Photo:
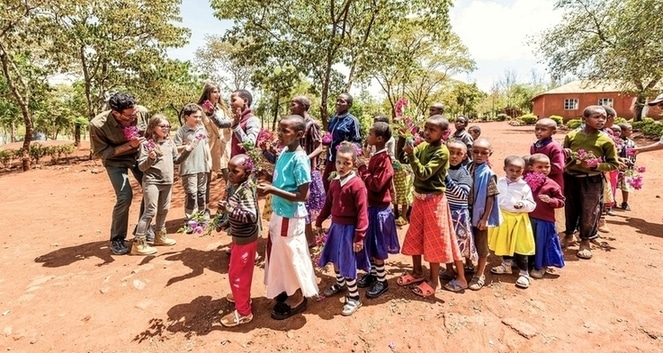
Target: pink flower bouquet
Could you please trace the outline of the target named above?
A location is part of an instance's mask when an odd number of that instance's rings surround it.
[[[129,141],[140,137],[140,133],[138,127],[134,125],[123,128],[123,131],[125,138]]]

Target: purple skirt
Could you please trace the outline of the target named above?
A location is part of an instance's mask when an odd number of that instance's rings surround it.
[[[324,185],[322,181],[322,176],[319,170],[313,170],[311,173],[311,182],[309,186],[309,195],[308,199],[305,204],[308,214],[306,218],[306,224],[310,224],[312,220],[316,219],[320,211],[323,207],[325,203],[326,198],[325,194]]]
[[[342,276],[354,280],[357,276],[357,270],[360,269],[367,272],[370,271],[370,263],[364,247],[358,254],[353,251],[353,247],[355,232],[355,225],[347,225],[337,224],[332,222],[327,238],[326,242],[323,248],[318,264],[321,268],[329,263],[333,263],[339,269]]]
[[[369,224],[364,243],[368,256],[374,258],[381,260],[387,259],[389,254],[400,254],[400,246],[394,218],[391,205],[384,208],[368,207],[368,214]]]
[[[534,234],[536,248],[534,258],[534,268],[539,270],[549,266],[560,268],[564,267],[565,263],[563,254],[556,229],[555,223],[534,218],[530,218]]]

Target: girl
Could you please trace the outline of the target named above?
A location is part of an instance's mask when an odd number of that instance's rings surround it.
[[[478,254],[473,239],[471,227],[471,220],[469,212],[468,200],[472,182],[472,178],[463,163],[466,159],[467,152],[467,148],[466,144],[459,140],[447,142],[450,155],[449,161],[450,165],[446,179],[446,189],[445,194],[447,198],[456,235],[460,252],[466,260],[464,272],[474,272],[474,268],[473,264],[478,261]],[[441,274],[440,279],[450,281],[443,288],[455,292],[462,290],[462,287],[455,278],[456,277],[451,264],[446,264],[446,271]],[[456,270],[461,272],[461,267]]]
[[[316,218],[323,206],[325,201],[325,195],[324,186],[321,173],[318,169],[319,165],[319,155],[322,151],[321,146],[321,142],[322,138],[319,125],[308,113],[311,103],[307,96],[296,96],[291,100],[290,110],[291,114],[302,116],[304,119],[306,127],[303,137],[301,139],[300,144],[308,156],[311,163],[311,183],[309,189],[309,196],[306,202],[306,206],[308,213],[306,224],[306,235],[309,246],[315,245],[315,237],[313,233],[312,222]]]
[[[408,210],[413,201],[413,176],[409,167],[406,154],[403,150],[406,139],[403,137],[399,137],[396,144],[394,171],[394,188],[395,192],[394,205],[396,223],[400,228],[408,223],[407,218]]]
[[[540,279],[548,272],[548,267],[552,266],[560,268],[564,266],[564,258],[555,224],[555,209],[564,208],[565,200],[561,187],[555,181],[548,177],[551,169],[550,159],[545,154],[537,153],[530,156],[527,160],[527,166],[528,172],[524,179],[531,188],[536,205],[535,209],[529,215],[532,226],[536,247],[534,259],[530,258],[533,268],[530,274],[533,278]]]
[[[516,156],[508,156],[504,162],[504,169],[506,176],[498,179],[497,186],[499,192],[498,203],[503,220],[499,226],[488,230],[488,245],[490,250],[494,251],[496,256],[503,256],[502,264],[491,269],[492,274],[512,274],[512,264],[514,259],[520,271],[519,277],[516,282],[516,286],[522,288],[528,288],[531,281],[528,270],[528,256],[535,254],[534,238],[531,225],[527,213],[534,211],[536,204],[529,186],[521,177],[526,166],[523,158]]]
[[[403,286],[420,283],[411,290],[416,295],[427,297],[434,295],[439,283],[439,275],[440,263],[449,263],[454,262],[458,269],[462,268],[462,258],[453,227],[447,201],[445,195],[445,182],[449,157],[449,152],[446,146],[441,143],[442,138],[446,135],[449,127],[449,122],[442,115],[432,115],[426,122],[424,129],[424,136],[425,142],[420,144],[415,148],[409,143],[405,143],[404,150],[407,154],[415,177],[414,184],[415,198],[412,209],[411,223],[405,237],[402,249],[403,254],[412,256],[413,268],[412,273],[406,273],[397,280],[397,284]],[[463,291],[468,285],[463,271],[459,271],[455,282],[458,287],[456,291]],[[425,260],[429,262],[431,274],[428,283],[424,274],[422,264],[422,255]]]
[[[152,245],[159,246],[171,246],[176,244],[175,240],[167,237],[165,223],[170,204],[174,174],[174,163],[179,163],[188,157],[199,141],[195,139],[190,141],[184,148],[182,153],[178,155],[175,143],[169,138],[170,124],[166,117],[160,114],[156,114],[150,119],[145,134],[145,141],[141,143],[138,161],[139,169],[144,172],[142,182],[144,206],[144,211],[137,226],[136,235],[131,250],[131,255],[152,255],[158,251],[146,243],[146,232],[150,225],[152,218],[156,215],[155,229],[158,229]]]
[[[338,147],[342,142],[347,141],[361,146],[361,137],[360,130],[361,126],[358,119],[348,112],[354,100],[349,93],[341,93],[336,100],[336,113],[328,123],[328,130],[331,134],[332,140],[328,150],[328,154],[323,176],[324,191],[328,191],[330,183],[329,178],[331,174],[335,169],[336,152]]]
[[[366,272],[370,271],[370,265],[363,242],[368,226],[368,208],[367,189],[363,182],[353,171],[357,161],[357,153],[353,144],[345,142],[341,144],[335,156],[335,161],[337,176],[330,184],[325,204],[316,221],[316,228],[320,233],[322,224],[331,214],[332,222],[328,232],[327,240],[320,257],[319,266],[323,267],[330,262],[333,264],[337,282],[323,292],[326,297],[330,297],[341,292],[347,285],[348,295],[345,299],[345,304],[341,313],[345,316],[352,315],[362,304],[360,300],[356,278],[358,268]]]

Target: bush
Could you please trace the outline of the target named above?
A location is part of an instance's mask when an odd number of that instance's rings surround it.
[[[525,125],[531,125],[535,124],[538,119],[538,118],[536,115],[532,114],[526,114],[519,117],[518,120],[522,121]]]
[[[654,124],[655,120],[649,117],[645,117],[640,121],[634,121],[631,123],[633,130],[643,131],[646,125]]]
[[[40,143],[34,143],[30,145],[29,150],[29,154],[31,158],[35,163],[35,164],[39,164],[40,161],[42,157],[46,155],[48,151],[49,150]]]
[[[496,121],[502,121],[511,120],[511,117],[504,113],[498,113],[496,117]]]
[[[13,158],[13,152],[10,150],[0,150],[0,162],[5,168],[9,168],[10,163]]]
[[[555,115],[551,115],[549,118],[553,120],[558,126],[562,126],[564,122],[563,117],[561,116]]]
[[[627,123],[628,123],[628,120],[626,118],[620,117],[616,117],[614,121],[614,124]]]
[[[642,129],[642,133],[646,136],[660,138],[663,134],[663,124],[657,122],[653,122],[651,123],[646,123]]]
[[[578,118],[574,119],[572,119],[566,122],[566,126],[570,129],[575,129],[582,125],[582,119]]]

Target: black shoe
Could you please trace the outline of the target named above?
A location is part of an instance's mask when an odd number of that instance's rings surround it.
[[[628,203],[624,202],[621,204],[621,208],[626,211],[631,211],[631,209]]]
[[[118,238],[120,239],[115,239],[111,240],[110,245],[110,249],[113,255],[124,255],[128,253],[129,252],[129,248],[125,245],[125,243],[124,239]]]
[[[278,295],[275,298],[276,302],[279,303],[283,303],[287,300],[288,296],[286,291],[282,292]]]
[[[387,281],[377,281],[366,293],[366,297],[369,298],[377,298],[387,291],[389,287]]]
[[[369,273],[370,274],[366,274],[361,278],[357,281],[357,286],[360,288],[365,288],[369,287],[374,283],[377,281],[377,277]]]
[[[294,308],[292,308],[288,305],[284,303],[278,303],[274,308],[271,313],[271,317],[276,320],[283,320],[302,312],[306,310],[307,306],[307,300],[305,297],[300,304]]]

